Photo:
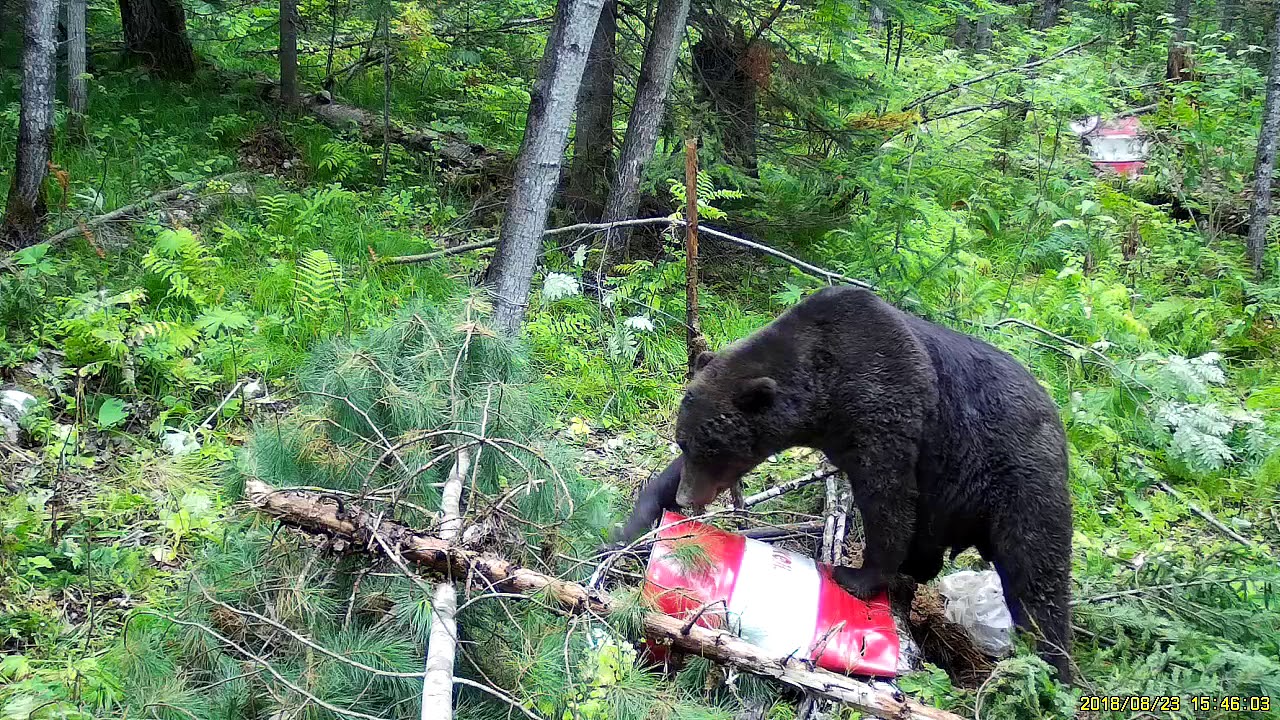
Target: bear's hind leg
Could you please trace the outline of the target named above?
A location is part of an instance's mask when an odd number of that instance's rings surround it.
[[[997,536],[992,544],[993,563],[1002,583],[1004,596],[1014,622],[1035,635],[1038,654],[1058,671],[1059,681],[1070,686],[1073,676],[1070,655],[1071,632],[1070,625],[1070,558],[1054,550],[1063,546],[1057,543],[1044,544],[1032,541],[1037,536],[1033,534],[1005,534],[1003,538]],[[1002,539],[1016,541],[1004,543]]]

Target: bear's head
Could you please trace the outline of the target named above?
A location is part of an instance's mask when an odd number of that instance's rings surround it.
[[[676,438],[685,460],[676,499],[678,504],[687,508],[702,508],[770,455],[787,446],[779,421],[779,384],[773,377],[728,356],[718,358],[712,352],[703,352],[695,361],[695,374],[687,389],[679,409],[676,431]]]

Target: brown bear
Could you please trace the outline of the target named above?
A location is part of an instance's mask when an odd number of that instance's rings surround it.
[[[997,569],[1009,608],[1017,624],[1037,632],[1039,653],[1058,670],[1062,682],[1071,683],[1069,616],[1072,520],[1065,435],[1056,405],[1029,372],[1009,355],[984,342],[898,310],[865,289],[834,286],[815,293],[754,334],[716,353],[702,353],[680,407],[675,434],[683,459],[675,502],[687,508],[701,508],[770,455],[796,445],[819,449],[850,479],[865,530],[866,544],[861,568],[837,568],[835,578],[849,591],[864,598],[883,589],[900,574],[925,583],[940,572],[945,552],[975,547]]]

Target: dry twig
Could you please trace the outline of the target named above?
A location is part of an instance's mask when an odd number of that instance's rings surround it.
[[[726,630],[695,626],[684,636],[682,619],[650,612],[644,618],[645,633],[659,642],[670,642],[674,647],[763,676],[771,677],[826,698],[844,702],[861,711],[880,717],[959,720],[954,714],[920,704],[896,693],[852,678],[822,670],[809,670],[801,661],[775,657]],[[460,576],[469,571],[486,578],[498,592],[542,593],[550,600],[569,610],[586,611],[602,616],[614,609],[611,600],[592,593],[580,585],[514,565],[505,559],[481,555],[386,520],[375,533],[398,538],[397,552],[420,565]],[[371,519],[355,507],[340,515],[335,507],[305,493],[276,491],[260,481],[250,480],[245,489],[252,504],[286,523],[302,529],[354,540],[371,531]]]

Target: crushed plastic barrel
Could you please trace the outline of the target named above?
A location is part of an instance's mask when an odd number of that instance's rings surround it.
[[[659,612],[689,620],[702,611],[696,623],[705,627],[726,628],[779,658],[792,657],[809,661],[821,668],[850,675],[893,677],[898,674],[900,646],[898,630],[885,593],[864,602],[848,593],[833,580],[831,567],[803,556],[667,512],[664,516],[649,561],[643,593]]]

